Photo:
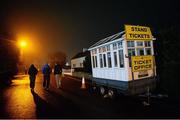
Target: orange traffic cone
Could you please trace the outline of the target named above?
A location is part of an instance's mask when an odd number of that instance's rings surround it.
[[[85,80],[83,76],[82,78],[82,82],[81,89],[86,89]]]

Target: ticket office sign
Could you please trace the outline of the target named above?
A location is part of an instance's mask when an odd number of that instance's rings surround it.
[[[153,69],[153,56],[149,55],[147,56],[132,56],[131,60],[132,66],[132,72],[146,71],[147,70]]]
[[[145,26],[141,26],[129,25],[125,25],[125,32],[126,40],[152,40],[152,34],[150,28]]]

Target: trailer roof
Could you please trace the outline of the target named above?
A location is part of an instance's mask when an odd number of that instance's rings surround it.
[[[120,32],[118,33],[103,39],[102,39],[91,46],[90,47],[89,49],[103,44],[107,43],[111,41],[113,41],[117,39],[122,37],[123,34],[124,36],[125,31]]]

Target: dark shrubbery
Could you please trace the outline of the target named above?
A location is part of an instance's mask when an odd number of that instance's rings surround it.
[[[155,36],[157,40],[155,42],[155,48],[157,71],[159,80],[158,89],[163,92],[175,95],[180,94],[178,93],[180,86],[180,63],[180,54],[179,50],[180,46],[180,29],[177,27],[173,27],[160,32]]]
[[[84,68],[84,72],[91,73],[92,73],[92,69],[91,62],[90,53],[88,53],[90,54],[85,57],[85,61],[83,63]]]
[[[18,70],[17,67],[19,55],[19,49],[18,49],[15,41],[9,40],[4,38],[0,38],[0,83],[8,83],[11,78],[16,74]]]

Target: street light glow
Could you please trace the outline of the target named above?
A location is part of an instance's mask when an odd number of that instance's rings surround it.
[[[21,47],[24,47],[28,44],[24,41],[21,41],[20,44]]]
[[[21,36],[18,37],[18,41],[20,41],[18,43],[20,48],[25,48],[27,45],[28,38],[21,35]]]

